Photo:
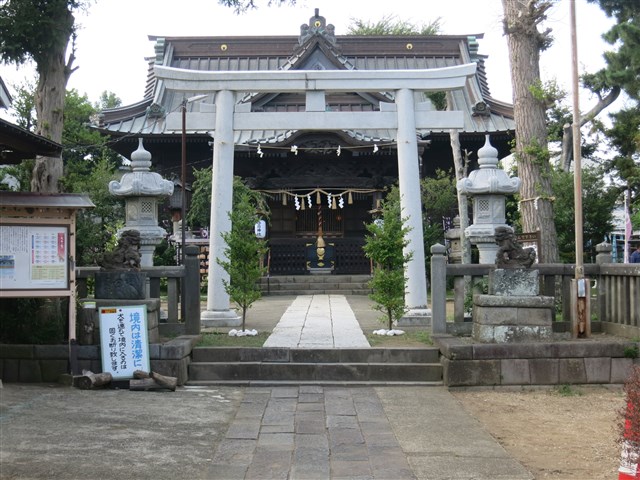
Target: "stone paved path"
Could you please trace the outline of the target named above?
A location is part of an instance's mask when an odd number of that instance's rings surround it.
[[[387,419],[381,402],[373,387],[351,388],[308,386],[299,387],[247,388],[245,395],[225,438],[217,447],[209,473],[211,478],[234,479],[370,479],[416,479]]]
[[[301,295],[296,298],[286,311],[263,346],[266,347],[317,348],[368,348],[369,344],[355,316],[344,295]]]

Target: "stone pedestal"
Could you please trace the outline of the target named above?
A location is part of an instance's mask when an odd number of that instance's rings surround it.
[[[141,272],[133,271],[102,271],[95,274],[95,298],[106,299],[143,300],[146,296],[146,274]]]
[[[547,340],[552,337],[552,329],[554,298],[539,295],[538,270],[522,269],[497,269],[489,274],[489,295],[474,295],[473,320],[473,337],[475,341],[486,343],[514,343]]]
[[[141,300],[105,299],[84,298],[78,300],[82,304],[87,304],[91,305],[95,304],[95,309],[89,309],[85,307],[83,310],[83,314],[92,316],[93,326],[93,342],[99,345],[100,341],[99,329],[100,329],[98,312],[100,308],[114,306],[129,306],[146,305],[147,311],[147,324],[148,340],[150,344],[159,342],[159,329],[158,329],[160,305],[160,299],[156,298],[149,298]]]

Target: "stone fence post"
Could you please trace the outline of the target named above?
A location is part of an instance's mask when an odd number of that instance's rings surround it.
[[[185,333],[188,335],[196,335],[200,333],[201,326],[200,309],[200,279],[199,248],[193,245],[189,245],[184,248],[185,258],[184,264],[185,270],[185,276],[183,279],[183,287],[181,301],[186,303],[184,309],[185,315]]]
[[[431,247],[431,289],[432,311],[432,333],[437,334],[446,333],[446,248],[440,244],[436,244]]]
[[[596,296],[596,307],[591,309],[597,311],[598,316],[597,320],[602,322],[606,317],[606,296],[608,295],[607,288],[607,283],[599,273],[597,277]],[[612,263],[612,245],[606,241],[596,245],[596,263],[600,268],[603,264]]]
[[[604,242],[596,245],[596,253],[597,251],[596,260],[596,264],[601,265],[607,263],[612,263],[612,246],[609,242]]]

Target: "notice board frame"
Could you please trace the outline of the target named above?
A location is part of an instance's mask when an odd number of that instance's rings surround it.
[[[5,289],[0,287],[0,298],[28,298],[57,297],[68,298],[69,329],[68,334],[70,349],[70,360],[74,361],[71,346],[76,344],[76,288],[75,265],[76,243],[76,212],[81,209],[91,208],[95,207],[88,196],[80,194],[41,194],[37,193],[0,191],[0,226],[43,226],[66,227],[68,232],[67,239],[67,256],[66,260],[67,276],[66,288],[45,289],[41,288],[21,289]]]
[[[9,292],[19,290],[68,290],[70,282],[69,249],[70,229],[69,225],[25,224],[4,224],[0,225],[0,289]],[[43,277],[38,280],[37,276]]]

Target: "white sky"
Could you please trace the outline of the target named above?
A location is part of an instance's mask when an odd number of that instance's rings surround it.
[[[299,0],[296,7],[261,7],[256,11],[238,16],[231,9],[222,7],[214,0],[97,0],[85,13],[76,15],[80,28],[77,43],[77,59],[75,63],[79,68],[71,77],[68,88],[74,88],[94,102],[104,90],[112,91],[127,105],[142,100],[147,72],[145,57],[154,56],[153,42],[147,36],[214,35],[298,35],[300,25],[308,22],[315,8],[334,26],[337,35],[346,34],[352,18],[375,22],[388,15],[417,24],[428,23],[440,16],[444,34],[486,34],[480,42],[480,53],[489,55],[487,66],[489,86],[494,98],[511,103],[511,91],[506,40],[502,33],[502,0],[396,0],[392,2],[369,0]],[[555,78],[567,92],[571,92],[570,0],[558,0],[544,25],[552,28],[555,41],[551,50],[543,53],[541,66],[544,79]],[[579,72],[596,70],[603,65],[602,54],[608,47],[600,38],[612,23],[598,7],[583,0],[576,0],[577,7]],[[0,65],[0,74],[13,95],[13,84],[33,75],[33,68]],[[584,93],[580,95],[583,108],[591,103]]]

